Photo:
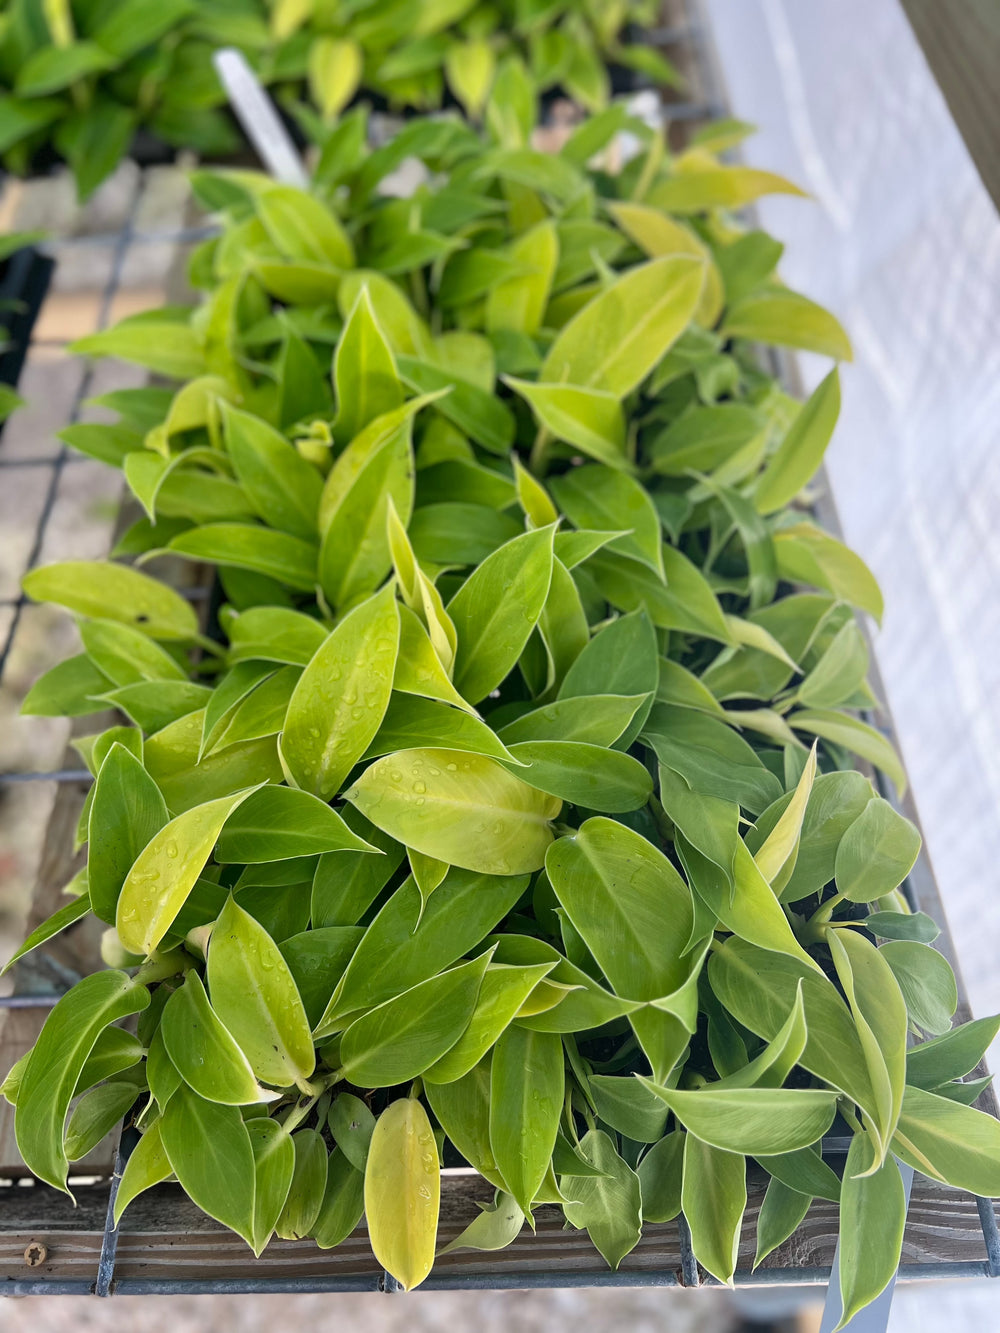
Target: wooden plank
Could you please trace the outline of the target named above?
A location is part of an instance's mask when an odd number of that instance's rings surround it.
[[[362,1226],[336,1250],[320,1251],[310,1242],[273,1241],[258,1261],[239,1238],[200,1212],[176,1185],[165,1185],[141,1195],[130,1207],[122,1222],[115,1273],[117,1279],[210,1281],[313,1278],[332,1282],[371,1275],[374,1283],[379,1271]],[[107,1196],[107,1184],[79,1187],[76,1211],[65,1197],[43,1187],[0,1191],[0,1278],[76,1279],[96,1271]],[[547,1273],[606,1274],[608,1270],[584,1233],[567,1229],[557,1208],[538,1209],[536,1235],[525,1230],[511,1247],[495,1254],[466,1251],[440,1257],[435,1266],[435,1276],[452,1278],[475,1274],[507,1276]],[[975,1198],[918,1176],[914,1186],[903,1250],[902,1280],[915,1265],[984,1262],[985,1250]],[[837,1205],[818,1200],[795,1235],[763,1262],[762,1275],[806,1269],[806,1280],[822,1281],[832,1262],[838,1227]],[[643,1240],[621,1265],[621,1273],[679,1275],[681,1259],[677,1227],[674,1223],[644,1228]],[[441,1238],[453,1239],[477,1213],[477,1203],[491,1199],[492,1188],[478,1176],[443,1176]],[[748,1185],[749,1202],[740,1247],[736,1284],[749,1279],[754,1250],[754,1227],[767,1183],[763,1173],[752,1171]],[[46,1247],[45,1262],[31,1270],[23,1253],[33,1241]]]
[[[68,901],[63,892],[68,882],[86,863],[86,849],[74,850],[76,830],[90,782],[60,782],[46,832],[34,891],[25,929],[26,936]],[[55,937],[15,966],[16,992],[62,990],[80,977],[100,967],[100,941],[104,925],[90,915]],[[86,719],[88,726],[74,728],[79,733],[97,731],[113,724],[117,716],[111,712]],[[83,768],[77,751],[68,748],[63,759],[64,766],[75,769]]]
[[[1000,9],[995,0],[902,0],[902,6],[985,186],[995,203],[1000,207],[1000,49]]]

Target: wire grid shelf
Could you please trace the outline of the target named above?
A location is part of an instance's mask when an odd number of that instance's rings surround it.
[[[270,1276],[190,1279],[116,1274],[119,1234],[113,1223],[113,1207],[123,1167],[138,1135],[127,1127],[116,1150],[95,1274],[86,1277],[6,1278],[0,1288],[7,1295],[58,1294],[194,1294],[398,1291],[398,1283],[385,1271],[317,1276]],[[678,64],[690,85],[686,96],[668,91],[661,98],[672,145],[680,148],[696,124],[728,114],[727,101],[700,0],[664,0],[664,23],[650,32],[649,40]],[[501,1272],[435,1272],[423,1285],[428,1290],[514,1289],[532,1287],[718,1286],[698,1268],[687,1226],[681,1215],[665,1266],[616,1272],[563,1268]],[[120,227],[84,235],[66,236],[47,242],[44,248],[56,261],[84,250],[111,258],[101,291],[94,328],[102,329],[110,323],[121,292],[124,267],[148,246],[168,244],[180,250],[210,234],[206,227],[145,228],[138,222],[148,176],[136,170]],[[63,478],[84,461],[64,444],[41,456],[11,457],[0,436],[0,487],[16,489],[27,469],[44,469],[44,493],[20,575],[35,566],[42,557]],[[905,1264],[900,1275],[905,1281],[1000,1275],[1000,1237],[991,1200],[975,1200],[983,1237],[984,1257]],[[829,1282],[829,1262],[740,1272],[739,1285],[814,1288]],[[0,774],[0,787],[53,782],[61,787],[91,781],[85,768],[66,766],[44,769],[16,768]],[[0,638],[0,686],[4,681],[27,602],[21,593],[0,600],[0,617],[6,612],[6,625]],[[79,422],[95,380],[95,366],[88,363],[75,390],[65,425]],[[9,1009],[44,1009],[55,1003],[61,991],[44,994],[20,993],[0,997],[0,1005]],[[914,906],[939,905],[929,868],[924,862],[916,892],[908,885]],[[32,350],[64,351],[68,339],[39,335],[32,340]],[[846,1152],[846,1140],[827,1140],[823,1151],[836,1158]],[[206,588],[181,589],[194,600],[206,598]]]

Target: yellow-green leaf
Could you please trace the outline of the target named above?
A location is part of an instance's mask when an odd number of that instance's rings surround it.
[[[540,1189],[551,1160],[562,1110],[564,1089],[564,1058],[561,1038],[558,1034],[529,1031],[514,1023],[502,1033],[493,1052],[489,1102],[489,1144],[497,1167],[525,1215],[530,1216],[532,1202]]]
[[[246,1122],[254,1158],[254,1206],[252,1230],[252,1245],[255,1255],[259,1258],[270,1239],[286,1202],[292,1183],[295,1165],[295,1151],[290,1135],[277,1120],[256,1117]]]
[[[63,1134],[67,1112],[84,1066],[102,1032],[117,1020],[142,1011],[149,1003],[149,991],[122,972],[108,970],[83,978],[55,1004],[20,1074],[14,1127],[19,1151],[30,1172],[66,1194],[67,1162]]]
[[[684,169],[655,186],[648,195],[648,202],[671,213],[690,214],[721,208],[731,210],[740,209],[767,194],[783,194],[805,197],[805,192],[782,176],[755,168],[719,165],[711,158],[704,156],[699,162],[689,157],[682,162]]]
[[[854,1134],[848,1154],[841,1194],[838,1274],[843,1313],[837,1330],[844,1328],[853,1317],[880,1294],[892,1279],[899,1264],[906,1214],[906,1196],[898,1165],[892,1157],[873,1171],[871,1142],[865,1134]]]
[[[537,870],[553,837],[550,822],[560,813],[561,801],[527,785],[489,757],[456,751],[433,749],[412,749],[391,754],[371,765],[345,795],[372,823],[402,843],[446,863],[487,874],[514,875]]]
[[[635,267],[585,305],[557,336],[538,375],[541,382],[564,383],[603,390],[622,398],[641,382],[688,325],[701,298],[705,272],[704,260],[687,256],[669,256]]]
[[[761,514],[770,514],[781,509],[794,499],[818,469],[838,419],[840,408],[839,373],[835,368],[820,384],[808,400],[800,409],[778,448],[768,461],[755,486],[753,493],[753,504]]]
[[[482,112],[493,81],[496,63],[491,43],[484,37],[471,37],[464,41],[455,41],[449,45],[445,59],[444,68],[448,84],[470,118],[478,118]]]
[[[479,1062],[514,1018],[540,982],[556,964],[552,962],[530,966],[491,965],[483,977],[474,1013],[458,1041],[425,1072],[425,1078],[434,1083],[451,1083],[469,1073]]]
[[[903,882],[915,863],[921,847],[921,837],[917,827],[895,810],[889,802],[879,796],[868,803],[842,836],[836,852],[835,875],[838,892],[852,902],[873,902],[891,892]]]
[[[816,746],[813,745],[791,799],[778,821],[754,856],[758,869],[776,894],[780,894],[790,878],[795,865],[804,817],[816,772]]]
[[[837,1093],[818,1089],[750,1088],[737,1089],[705,1087],[694,1092],[664,1088],[640,1076],[640,1081],[664,1101],[686,1129],[704,1142],[727,1151],[755,1155],[780,1153],[806,1147],[821,1138],[831,1125],[836,1111]]]
[[[139,855],[127,876],[117,903],[116,926],[119,937],[126,948],[137,954],[150,954],[167,932],[207,862],[225,822],[237,807],[254,789],[247,789],[230,796],[221,797],[196,806],[173,819],[154,836]]]
[[[632,466],[626,455],[626,426],[619,396],[603,389],[570,384],[528,381],[504,375],[502,380],[529,403],[540,425],[557,438],[575,446],[591,457],[613,468],[627,469]]]
[[[272,183],[258,193],[256,201],[257,214],[274,243],[286,258],[317,263],[342,269],[351,269],[354,264],[354,253],[350,240],[331,209],[301,189],[291,186]]]
[[[728,338],[743,338],[810,351],[839,360],[851,361],[853,357],[850,341],[839,322],[829,311],[802,295],[779,286],[762,288],[744,298],[729,310],[721,334]]]
[[[230,897],[213,930],[207,956],[207,976],[212,1008],[240,1046],[259,1080],[280,1087],[303,1083],[315,1068],[315,1053],[306,1012],[288,966],[278,948],[262,926]]]
[[[827,590],[839,598],[871,614],[880,623],[883,612],[883,599],[877,581],[860,556],[810,522],[799,522],[774,533],[774,543],[779,575],[790,581],[804,583]]]
[[[335,438],[345,443],[353,439],[373,420],[402,406],[403,392],[396,370],[395,360],[373,310],[367,288],[362,288],[347,320],[334,357],[334,378],[339,412],[334,423]]]
[[[332,121],[349,102],[359,86],[363,64],[363,52],[359,43],[351,38],[338,38],[322,35],[315,35],[309,47],[308,76],[310,93],[325,120]]]
[[[348,1081],[359,1087],[392,1087],[422,1075],[454,1045],[470,1022],[490,956],[488,952],[477,959],[440,973],[367,1012],[348,1026],[342,1036],[340,1054],[343,1072]]]
[[[261,1088],[255,1078],[249,1062],[232,1035],[213,1010],[197,972],[189,971],[182,986],[172,993],[164,1007],[160,1027],[167,1055],[186,1083],[207,1100],[232,1105],[247,1105],[271,1100],[274,1095]]]
[[[290,700],[280,743],[282,758],[297,785],[326,801],[335,795],[349,772],[375,736],[388,705],[398,653],[400,625],[398,606],[392,586],[388,586],[349,613],[329,635],[304,671]]]
[[[117,1227],[125,1208],[141,1193],[168,1178],[172,1173],[172,1168],[163,1148],[158,1119],[144,1132],[126,1162],[115,1200],[114,1211],[114,1225]]]
[[[558,239],[555,221],[549,219],[516,238],[507,251],[511,260],[522,266],[525,271],[504,279],[492,286],[486,298],[486,327],[488,331],[511,330],[530,335],[536,334],[542,321],[558,259]]]
[[[129,567],[104,561],[69,561],[44,566],[29,572],[21,582],[25,593],[36,601],[56,603],[79,615],[116,621],[139,629],[151,638],[161,640],[190,640],[196,636],[198,629],[197,619],[190,603],[165,584]]]
[[[199,1209],[236,1232],[253,1246],[255,1168],[254,1155],[248,1131],[237,1108],[206,1101],[183,1083],[170,1098],[159,1122],[162,1145],[171,1167],[182,1187]]]
[[[480,701],[503,681],[516,664],[545,605],[552,576],[554,524],[511,539],[481,563],[452,598],[447,609],[456,629],[458,643],[454,675],[455,687],[471,704]]]
[[[787,719],[792,729],[804,731],[846,748],[877,766],[894,782],[901,798],[907,787],[906,776],[900,758],[890,741],[872,726],[846,714],[834,710],[806,709],[792,712]]]
[[[906,1073],[907,1008],[898,985],[882,952],[854,929],[838,930],[830,928],[826,935],[837,974],[851,1008],[876,1100],[875,1115],[869,1118],[868,1127],[876,1150],[872,1170],[882,1165],[900,1112]]]
[[[746,1163],[743,1154],[722,1150],[704,1143],[691,1133],[684,1135],[682,1209],[691,1233],[692,1248],[699,1263],[721,1282],[731,1285],[736,1263],[741,1224],[746,1204]]]
[[[916,1087],[906,1086],[892,1149],[902,1160],[930,1177],[977,1195],[1000,1197],[1000,1124],[993,1116]]]
[[[371,1141],[364,1181],[364,1203],[370,1241],[377,1261],[407,1290],[415,1288],[429,1275],[434,1261],[440,1200],[440,1165],[433,1132],[423,1105],[414,1098],[402,1098],[390,1104],[378,1119]]]

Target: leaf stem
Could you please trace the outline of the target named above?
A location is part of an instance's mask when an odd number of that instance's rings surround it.
[[[857,1117],[844,1098],[838,1101],[838,1111],[847,1124],[857,1133],[865,1133],[864,1128]]]
[[[836,907],[846,900],[843,894],[835,893],[821,904],[813,915],[804,923],[799,933],[800,942],[804,944],[818,943],[822,941],[824,932]]]
[[[546,427],[540,425],[530,452],[529,461],[529,470],[537,477],[543,477],[549,446],[553,438],[551,434]]]
[[[308,1115],[319,1099],[318,1095],[297,1102],[289,1111],[282,1123],[282,1127],[290,1134]]]
[[[138,969],[133,978],[137,984],[147,985],[187,971],[194,964],[193,960],[186,956],[177,949],[165,955],[152,954]]]
[[[306,1098],[305,1102],[300,1101],[284,1122],[286,1128],[294,1128],[306,1117],[316,1103],[320,1101],[326,1094],[327,1090],[343,1078],[343,1071],[340,1070],[311,1081],[305,1080],[297,1080],[296,1085]]]
[[[204,651],[216,657],[221,658],[225,657],[225,649],[209,637],[198,634],[194,640]]]

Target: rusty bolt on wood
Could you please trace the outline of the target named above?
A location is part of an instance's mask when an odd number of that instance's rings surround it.
[[[24,1260],[28,1267],[37,1267],[44,1263],[48,1255],[47,1247],[43,1242],[34,1240],[29,1243],[24,1252]]]

